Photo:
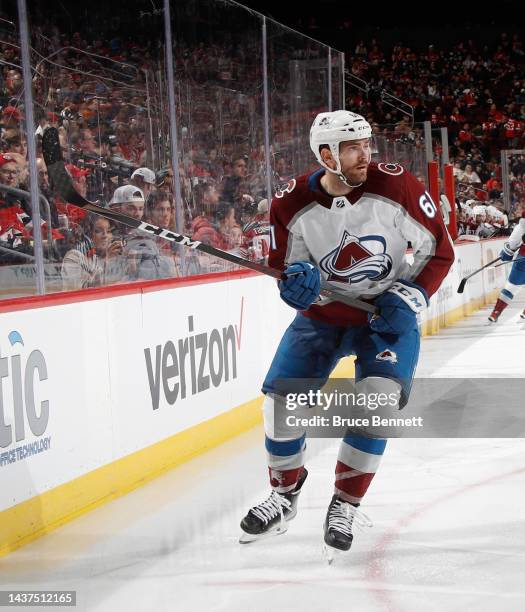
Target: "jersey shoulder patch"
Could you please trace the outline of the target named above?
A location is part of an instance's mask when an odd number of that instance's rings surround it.
[[[386,163],[382,162],[377,164],[371,164],[369,168],[368,178],[364,186],[365,191],[376,195],[385,197],[398,202],[404,199],[404,194],[406,190],[406,182],[408,177],[408,173],[402,165],[395,163]]]
[[[313,193],[308,189],[308,175],[304,175],[292,179],[278,188],[272,201],[271,210],[271,218],[275,219],[277,215],[283,224],[287,225],[292,218],[300,211],[314,201]]]
[[[292,179],[278,186],[275,192],[274,197],[280,199],[284,197],[287,193],[289,194],[293,192],[297,185],[297,181],[294,177]]]
[[[377,164],[377,168],[379,171],[391,176],[399,176],[405,172],[404,167],[397,163],[386,163],[382,162]]]

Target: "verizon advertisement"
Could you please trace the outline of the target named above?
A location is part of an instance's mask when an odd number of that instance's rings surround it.
[[[260,386],[276,345],[294,313],[279,300],[274,281],[264,276],[228,281],[3,314],[0,336],[0,479],[10,487],[0,487],[0,511],[162,440],[255,398],[260,394]]]

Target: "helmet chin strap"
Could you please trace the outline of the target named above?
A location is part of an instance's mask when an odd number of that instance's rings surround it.
[[[347,186],[351,188],[354,188],[359,187],[363,184],[362,182],[358,184],[354,185],[350,183],[349,182],[347,178],[342,172],[337,172],[339,173],[336,173],[339,179]]]

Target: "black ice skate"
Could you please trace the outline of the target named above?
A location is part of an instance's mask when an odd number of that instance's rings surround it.
[[[352,545],[354,520],[357,526],[362,527],[371,527],[372,523],[366,515],[358,510],[358,506],[347,502],[334,495],[330,503],[327,513],[324,525],[324,534],[325,550],[329,563],[333,561],[335,551],[348,551]]]
[[[520,314],[520,318],[523,319],[525,319],[525,308],[524,311]]]
[[[299,495],[308,473],[304,468],[294,490],[288,493],[281,494],[273,490],[268,499],[250,509],[246,516],[242,520],[240,525],[243,532],[239,539],[239,543],[247,543],[267,537],[275,535],[279,535],[286,532],[288,528],[288,523],[297,515],[297,505]]]

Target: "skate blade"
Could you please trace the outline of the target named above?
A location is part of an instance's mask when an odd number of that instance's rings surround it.
[[[325,542],[323,545],[323,553],[328,565],[333,565],[336,560],[340,557],[340,555],[346,552],[328,545]]]
[[[239,544],[246,544],[276,536],[284,534],[288,529],[287,522],[282,525],[277,526],[265,533],[261,534],[250,534],[246,532],[242,532],[239,538]]]

